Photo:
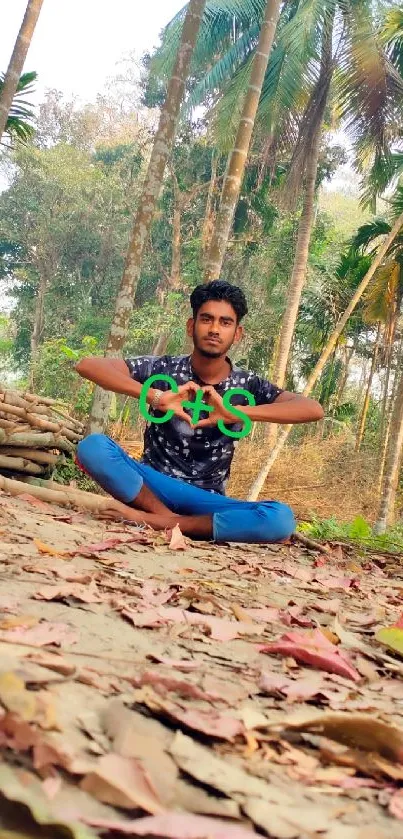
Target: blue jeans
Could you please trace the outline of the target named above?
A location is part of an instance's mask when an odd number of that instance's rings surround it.
[[[213,522],[213,539],[218,542],[234,542],[257,543],[277,542],[289,538],[295,528],[295,520],[292,510],[284,504],[274,501],[247,502],[213,493],[159,472],[147,465],[132,459],[112,440],[106,436],[94,433],[78,444],[77,454],[79,462],[95,481],[106,491],[116,499],[126,504],[133,504],[144,483],[171,511],[181,515],[203,516],[211,514]]]

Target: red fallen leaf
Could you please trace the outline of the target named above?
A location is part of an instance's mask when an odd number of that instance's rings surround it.
[[[152,653],[145,657],[150,660],[178,670],[182,672],[190,672],[200,668],[200,662],[196,661],[181,659],[178,660],[167,657],[156,655]]]
[[[170,550],[186,550],[187,547],[185,539],[180,529],[179,525],[176,525],[173,529],[171,535],[169,547]]]
[[[280,616],[282,623],[288,626],[293,625],[298,625],[302,627],[309,627],[313,626],[311,619],[301,614],[302,610],[301,606],[294,606],[280,612]]]
[[[110,821],[84,817],[83,821],[90,826],[111,831],[117,831],[125,834],[154,837],[161,839],[209,839],[256,839],[257,834],[253,831],[238,825],[212,818],[188,813],[172,812],[165,812],[160,815],[138,819],[131,821]]]
[[[283,692],[291,683],[291,679],[284,675],[277,673],[272,673],[262,672],[261,677],[259,685],[260,689],[270,694],[275,693]]]
[[[98,591],[95,581],[92,581],[88,587],[78,584],[67,584],[63,586],[56,586],[52,585],[46,586],[41,589],[33,595],[33,599],[46,600],[46,601],[57,600],[72,597],[81,602],[88,604],[99,603],[104,602],[105,598]]]
[[[22,628],[22,627],[0,632],[0,639],[8,641],[13,641],[24,644],[40,647],[52,644],[60,646],[63,644],[72,644],[77,642],[78,638],[77,633],[66,624],[44,621],[34,627]]]
[[[26,751],[31,748],[37,743],[39,735],[37,731],[27,722],[23,720],[16,714],[6,712],[0,719],[0,732],[4,736],[6,745],[10,748],[16,751]]]
[[[402,613],[399,618],[392,626],[395,628],[403,629],[403,613]]]
[[[293,563],[289,562],[284,562],[281,570],[288,575],[303,582],[311,582],[314,578],[314,572],[310,569],[301,567]]]
[[[74,556],[78,554],[86,556],[112,549],[118,546],[123,546],[135,542],[142,544],[149,544],[149,539],[143,531],[139,531],[126,536],[127,538],[116,537],[101,542],[88,545],[83,545],[71,552],[69,552],[69,556]]]
[[[314,579],[320,584],[329,589],[337,588],[341,588],[347,590],[352,586],[354,579],[353,577],[339,576],[333,575],[325,576],[321,576],[317,574]]]
[[[346,653],[333,645],[318,629],[308,633],[291,632],[284,635],[276,642],[260,647],[260,652],[286,655],[291,656],[296,660],[345,677],[350,678],[354,681],[359,681],[361,677],[357,670],[353,667]]]
[[[313,603],[311,608],[322,613],[332,614],[334,615],[338,614],[340,607],[341,599],[324,599],[322,600],[318,600],[314,603]]]
[[[140,808],[149,813],[158,813],[163,811],[163,807],[149,777],[140,761],[134,758],[128,758],[111,753],[100,757],[95,766],[85,777],[80,784],[81,789],[88,792],[102,802],[130,810]]]
[[[53,507],[49,504],[34,496],[28,493],[22,493],[17,497],[21,500],[25,501],[35,507],[42,510],[43,512],[47,512],[54,515],[55,511]]]
[[[183,723],[187,727],[212,737],[232,741],[238,734],[243,734],[245,730],[244,725],[241,721],[234,718],[228,717],[213,710],[206,711],[201,709],[182,708],[179,705],[169,708],[168,714],[176,720]]]
[[[389,813],[399,819],[403,819],[403,790],[399,790],[393,794],[390,800],[389,805]]]
[[[192,625],[196,625],[210,629],[211,638],[222,642],[233,640],[240,636],[262,634],[266,627],[238,621],[231,621],[213,616],[204,615],[187,611],[176,607],[167,608],[160,607],[139,612],[129,609],[122,609],[122,615],[130,620],[136,627],[151,628],[162,626],[171,623],[182,623]]]
[[[191,682],[187,682],[183,679],[167,676],[161,673],[154,671],[145,671],[142,675],[135,679],[128,678],[128,681],[138,687],[146,685],[162,686],[167,691],[172,691],[191,698],[209,701],[215,697],[204,691],[199,687]]]

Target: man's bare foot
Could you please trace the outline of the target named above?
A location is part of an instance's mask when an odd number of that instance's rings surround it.
[[[156,531],[167,530],[171,530],[178,524],[184,535],[191,536],[198,539],[210,539],[213,534],[212,516],[184,516],[176,514],[168,510],[162,513],[151,513],[142,511],[111,498],[110,503],[106,508],[105,512],[119,519],[139,524],[144,524],[149,526]]]

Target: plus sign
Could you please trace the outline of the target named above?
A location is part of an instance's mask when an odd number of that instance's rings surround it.
[[[203,393],[200,389],[197,393],[193,402],[187,401],[182,402],[182,407],[187,408],[191,410],[193,415],[192,417],[192,421],[194,425],[198,423],[200,419],[200,414],[204,411],[209,412],[209,413],[214,411],[214,407],[208,405],[203,402]]]

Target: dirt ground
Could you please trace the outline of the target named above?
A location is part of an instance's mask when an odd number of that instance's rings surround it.
[[[0,493],[1,578],[0,597],[0,837],[158,836],[179,839],[241,839],[261,835],[282,839],[397,839],[403,835],[403,629],[396,628],[376,639],[379,630],[397,623],[403,612],[403,564],[398,557],[353,553],[349,546],[331,545],[320,551],[296,542],[286,546],[216,545],[168,540],[168,536],[90,517],[80,511],[47,505],[29,495],[16,499]],[[401,638],[401,656],[390,650]]]

